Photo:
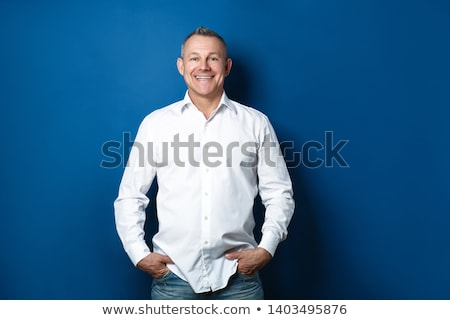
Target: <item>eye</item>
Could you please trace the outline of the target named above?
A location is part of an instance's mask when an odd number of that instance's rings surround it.
[[[188,60],[191,61],[196,62],[200,59],[197,57],[192,57]]]
[[[219,58],[217,57],[210,57],[210,59],[209,57],[210,61],[215,61],[213,62],[219,61]]]

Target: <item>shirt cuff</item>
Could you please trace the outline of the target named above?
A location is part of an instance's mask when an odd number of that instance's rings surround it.
[[[127,251],[127,253],[130,259],[136,267],[137,263],[147,256],[147,255],[151,253],[150,249],[149,248],[145,243],[146,242],[140,242],[132,244]]]
[[[263,235],[261,240],[258,246],[268,251],[272,256],[273,257],[280,241],[279,240],[277,236],[273,233],[269,231],[266,231]]]

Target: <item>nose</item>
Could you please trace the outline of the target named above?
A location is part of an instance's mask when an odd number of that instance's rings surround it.
[[[200,69],[203,70],[210,70],[210,65],[209,67],[208,59],[201,59],[200,64]]]

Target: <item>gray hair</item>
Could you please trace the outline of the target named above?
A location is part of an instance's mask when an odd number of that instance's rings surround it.
[[[192,32],[186,37],[182,43],[181,48],[181,57],[183,56],[183,52],[184,46],[188,39],[195,35],[205,36],[210,37],[214,37],[220,40],[220,41],[223,45],[225,49],[225,56],[227,56],[227,46],[223,38],[216,32],[210,29],[203,26],[200,26]]]

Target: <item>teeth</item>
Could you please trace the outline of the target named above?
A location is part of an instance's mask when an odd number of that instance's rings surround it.
[[[210,79],[213,77],[211,76],[196,76],[196,79],[202,80],[206,79]]]

